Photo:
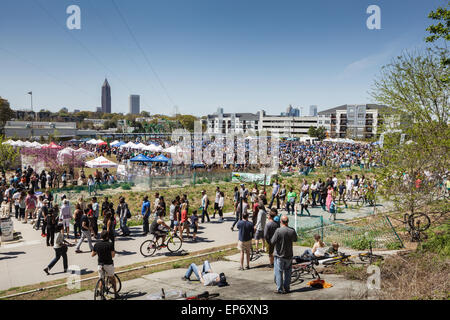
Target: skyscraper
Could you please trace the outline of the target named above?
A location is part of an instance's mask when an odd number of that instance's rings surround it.
[[[105,113],[111,113],[111,88],[106,78],[105,81],[102,87],[102,112]]]
[[[130,95],[129,100],[129,113],[132,114],[140,114],[140,96],[138,95]]]
[[[309,116],[317,116],[317,106],[315,105],[311,105],[309,109]]]

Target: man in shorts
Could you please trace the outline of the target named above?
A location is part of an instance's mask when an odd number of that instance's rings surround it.
[[[69,234],[70,222],[72,217],[70,207],[69,201],[66,199],[64,199],[63,203],[60,210],[60,219],[62,222],[65,234],[69,239]]]
[[[98,255],[98,271],[100,279],[105,273],[109,279],[112,284],[114,292],[115,298],[119,298],[116,287],[116,283],[114,269],[113,259],[115,256],[115,252],[113,249],[113,244],[109,240],[109,235],[107,230],[102,230],[101,237],[102,241],[95,243],[91,256],[93,257]],[[100,282],[100,291],[102,285]]]
[[[244,253],[247,258],[247,264],[246,269],[250,269],[249,263],[250,259],[250,254],[252,246],[252,240],[254,232],[254,228],[253,224],[248,219],[249,215],[245,211],[243,215],[243,220],[240,220],[237,224],[237,228],[239,232],[239,237],[238,246],[237,246],[241,253],[240,262],[240,266],[239,270],[244,270],[243,266],[244,258]]]

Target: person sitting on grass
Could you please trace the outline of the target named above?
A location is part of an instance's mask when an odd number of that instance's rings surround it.
[[[160,238],[162,239],[160,247],[165,247],[164,242],[170,228],[164,221],[162,218],[162,212],[159,212],[157,217],[154,220],[150,226],[150,233],[154,235],[155,237],[155,242],[158,246],[158,241]]]
[[[213,272],[209,261],[204,261],[202,268],[202,272],[200,273],[197,265],[192,262],[186,273],[181,279],[185,281],[190,281],[190,276],[194,273],[199,281],[206,286],[218,285],[219,287],[227,285],[226,279],[224,273],[218,274]]]
[[[331,247],[329,247],[329,249],[325,252],[328,253],[330,255],[338,255],[339,253],[339,244],[337,242],[333,242]]]

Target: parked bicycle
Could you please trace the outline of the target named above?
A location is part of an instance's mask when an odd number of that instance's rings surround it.
[[[369,251],[364,253],[360,253],[358,256],[361,261],[365,262],[369,261],[370,265],[371,264],[374,262],[380,261],[384,260],[384,257],[381,255],[373,254],[372,247],[372,243],[370,240],[369,245]]]
[[[182,246],[182,239],[177,235],[172,232],[172,230],[169,230],[164,243],[159,244],[159,239],[150,239],[143,242],[140,247],[140,251],[143,256],[146,257],[152,256],[156,251],[167,247],[168,250],[173,253],[179,251]]]
[[[339,251],[337,255],[326,260],[321,263],[325,266],[329,266],[333,265],[340,264],[346,265],[355,264],[355,263],[351,258],[356,256],[354,256],[340,252]]]
[[[314,258],[310,261],[303,261],[301,257],[297,256],[296,256],[292,259],[297,263],[293,263],[292,267],[291,280],[291,284],[293,284],[297,282],[302,277],[306,275],[310,275],[313,279],[320,279],[320,278],[319,274],[315,268],[316,265],[319,265],[318,259]]]
[[[106,273],[104,269],[103,271],[103,265],[101,265],[102,271],[102,275],[98,281],[97,282],[94,293],[94,300],[106,300],[107,295],[112,294],[114,294],[114,289],[113,284],[110,279],[110,277],[106,276]],[[121,281],[117,274],[114,275],[115,278],[116,284],[116,292],[119,293],[122,287]]]
[[[427,230],[430,227],[431,221],[427,214],[421,213],[414,213],[410,215],[405,213],[403,222],[406,226],[406,229],[410,235],[413,242],[419,242],[427,239],[427,235],[423,232]]]

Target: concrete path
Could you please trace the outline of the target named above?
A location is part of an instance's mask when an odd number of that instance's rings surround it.
[[[42,237],[40,231],[34,230],[30,224],[25,225],[12,218],[14,222],[14,229],[22,235],[23,241],[9,244],[3,243],[0,247],[0,290],[64,278],[68,276],[63,272],[62,258],[50,272],[50,277],[42,271],[54,257],[54,248],[46,246],[46,239]],[[209,223],[200,224],[197,243],[185,238],[182,249],[191,252],[237,243],[238,236],[237,232],[231,232],[230,228],[233,220],[232,215],[225,215],[225,222],[218,223],[216,219]],[[142,237],[142,227],[131,227],[131,237],[116,237],[115,245],[117,252],[114,262],[117,267],[153,260],[164,256],[169,250],[163,249],[150,258],[143,257],[140,252],[140,246],[143,241],[151,237]],[[83,274],[91,273],[97,270],[97,259],[90,256],[88,243],[84,242],[81,247],[83,253],[77,254],[74,247],[69,247],[68,254],[69,265],[76,265],[80,267]]]
[[[5,290],[10,288],[38,283],[68,277],[63,271],[62,260],[58,262],[52,270],[49,277],[42,271],[54,257],[54,249],[46,246],[45,238],[40,237],[40,231],[33,230],[30,224],[25,225],[13,219],[15,232],[21,232],[22,241],[15,243],[2,243],[0,247],[0,290]],[[195,243],[189,240],[183,244],[183,249],[190,252],[237,243],[238,236],[237,231],[231,232],[230,228],[234,218],[232,213],[224,214],[225,221],[219,224],[216,219],[210,223],[206,223],[200,226],[198,237],[199,241]],[[163,256],[168,250],[163,250],[152,257],[148,258],[143,257],[139,250],[141,243],[146,239],[142,235],[142,226],[130,228],[132,236],[126,237],[116,237],[116,245],[117,255],[114,263],[118,267],[151,260]],[[97,266],[97,259],[90,256],[88,245],[86,241],[81,247],[84,253],[76,254],[74,246],[68,249],[68,257],[69,265],[79,266],[84,274],[96,272]],[[325,223],[330,214],[319,208],[310,208],[311,217],[298,216],[297,227],[315,226],[320,222],[319,217],[323,215]],[[373,213],[373,207],[363,207],[356,210],[346,209],[344,213],[337,214],[338,221],[369,215]],[[294,227],[295,219],[291,214],[290,219],[290,226]],[[387,210],[383,206],[377,208]]]
[[[167,299],[177,299],[183,292],[190,296],[207,291],[220,294],[219,299],[234,300],[305,300],[318,299],[331,300],[354,299],[370,299],[373,295],[367,288],[366,284],[360,281],[347,280],[342,276],[326,274],[320,277],[334,286],[326,289],[313,289],[306,284],[313,278],[307,275],[301,281],[291,286],[291,293],[284,295],[274,294],[275,288],[273,270],[268,265],[268,256],[265,254],[256,261],[251,263],[251,270],[238,271],[239,254],[227,257],[227,261],[218,261],[211,264],[214,272],[225,272],[229,286],[220,288],[216,286],[203,286],[192,274],[191,279],[196,281],[184,281],[180,278],[185,274],[186,269],[172,269],[148,275],[122,283],[121,298],[127,300],[159,300],[162,288],[165,292]],[[93,300],[94,294],[92,290],[87,290],[78,293],[60,298],[60,300]],[[300,254],[304,248],[296,246],[294,254]]]

